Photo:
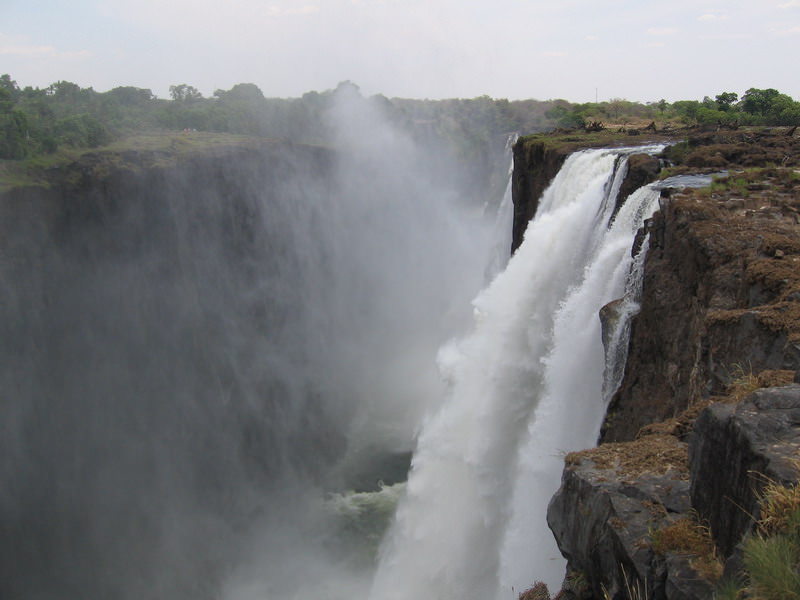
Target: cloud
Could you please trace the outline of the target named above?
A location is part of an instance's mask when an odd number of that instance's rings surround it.
[[[93,55],[87,50],[80,50],[74,51],[66,50],[62,50],[50,45],[39,45],[28,43],[24,38],[16,37],[0,34],[0,56],[12,56],[22,58],[39,58],[51,60],[80,60],[88,58]]]
[[[778,33],[779,35],[788,36],[800,35],[800,26],[795,26],[786,29],[780,30]]]
[[[786,2],[778,5],[781,9],[793,8],[800,7],[800,0],[790,0]]]
[[[541,55],[547,57],[563,57],[567,56],[567,53],[562,51],[545,51],[541,53]]]

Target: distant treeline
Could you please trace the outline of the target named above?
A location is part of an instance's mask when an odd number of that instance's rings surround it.
[[[131,133],[155,130],[198,130],[283,138],[312,143],[325,143],[331,138],[325,114],[337,93],[359,91],[351,82],[343,82],[336,89],[322,92],[311,91],[296,99],[266,98],[256,85],[249,83],[238,84],[229,90],[216,90],[212,98],[204,98],[194,87],[184,84],[170,86],[171,100],[159,99],[148,88],[118,87],[103,93],[62,80],[45,88],[21,87],[7,74],[0,77],[0,159],[21,159],[55,151],[63,147],[90,148],[102,145]],[[380,106],[390,120],[403,124],[419,135],[451,138],[454,146],[463,146],[474,140],[485,140],[494,134],[513,131],[528,133],[550,129],[554,122],[545,114],[554,106],[554,102],[495,100],[487,97],[438,101],[391,99],[378,95],[365,100]]]
[[[256,85],[248,83],[237,84],[229,90],[216,90],[211,98],[204,98],[193,85],[181,84],[170,87],[171,99],[159,99],[148,89],[127,86],[100,93],[67,81],[59,81],[45,88],[19,87],[9,74],[0,76],[0,159],[17,160],[54,152],[63,147],[88,148],[100,146],[135,132],[158,130],[193,130],[242,134],[281,138],[310,143],[327,143],[331,138],[325,113],[329,110],[336,95],[343,92],[358,93],[357,85],[344,81],[336,89],[322,92],[311,91],[295,99],[266,98]],[[656,102],[644,104],[617,99],[606,102],[575,104],[562,100],[534,100],[512,101],[484,96],[471,99],[433,100],[391,99],[378,95],[364,100],[378,105],[388,118],[416,136],[435,139],[460,153],[468,154],[498,134],[514,131],[524,134],[545,131],[555,127],[581,128],[592,122],[619,125],[647,120],[686,125],[794,125],[800,123],[800,103],[774,89],[763,90],[752,88],[740,100],[737,94],[727,92],[700,101]]]
[[[775,89],[749,88],[741,98],[734,92],[722,92],[713,98],[706,96],[702,101],[684,100],[669,103],[664,100],[645,104],[616,99],[606,102],[576,104],[560,101],[548,114],[559,128],[582,128],[591,123],[611,122],[624,125],[634,120],[650,119],[664,123],[699,126],[734,127],[760,125],[767,126],[800,125],[800,103]]]

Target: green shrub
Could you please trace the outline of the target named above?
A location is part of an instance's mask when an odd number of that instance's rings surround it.
[[[797,536],[779,534],[770,536],[757,535],[747,541],[744,548],[744,563],[750,580],[748,590],[752,596],[765,600],[791,600],[800,599],[800,574],[796,570],[796,566],[800,557],[800,547]]]
[[[774,482],[769,482],[762,493],[760,504],[760,517],[756,533],[745,541],[743,545],[744,585],[740,586],[729,580],[719,587],[716,596],[717,600],[737,600],[741,598],[752,598],[760,600],[800,600],[800,504],[800,488],[796,485],[784,486]]]

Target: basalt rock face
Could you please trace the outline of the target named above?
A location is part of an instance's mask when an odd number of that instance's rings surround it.
[[[661,161],[653,155],[641,153],[643,154],[634,154],[628,157],[627,168],[627,172],[619,191],[615,210],[615,214],[624,203],[629,196],[639,188],[657,179],[659,173],[661,168]]]
[[[798,483],[796,459],[800,447],[800,384],[758,389],[738,403],[714,403],[699,412],[699,417],[684,415],[682,419],[645,428],[637,441],[603,444],[597,448],[567,455],[561,486],[548,507],[548,523],[568,564],[562,597],[567,600],[611,597],[668,600],[703,600],[713,597],[716,580],[725,572],[727,577],[740,577],[739,545],[753,530],[760,515],[759,499],[768,483],[788,485]]]

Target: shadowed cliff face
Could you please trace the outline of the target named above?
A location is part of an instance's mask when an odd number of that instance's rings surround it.
[[[0,427],[0,596],[34,598],[249,598],[248,594],[285,596],[318,586],[331,589],[348,577],[348,547],[327,554],[324,539],[332,533],[321,508],[323,492],[361,474],[352,472],[362,457],[409,451],[420,412],[438,400],[435,352],[469,314],[469,300],[481,286],[490,253],[488,227],[415,164],[415,145],[372,115],[350,105],[336,114],[339,142],[336,150],[263,142],[166,156],[156,153],[90,154],[54,175],[51,189],[18,188],[0,197],[0,381],[4,411]]]

